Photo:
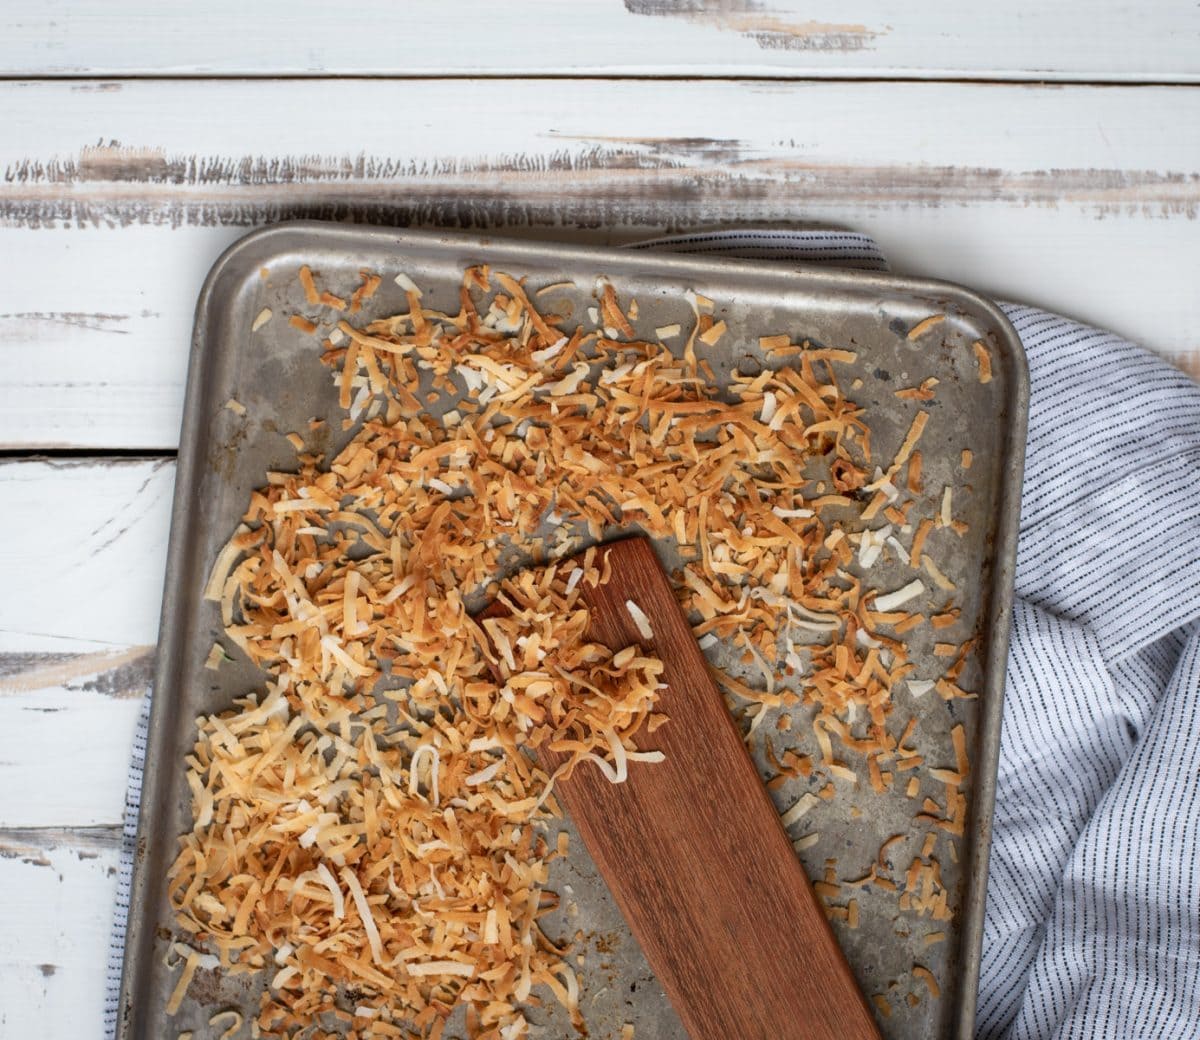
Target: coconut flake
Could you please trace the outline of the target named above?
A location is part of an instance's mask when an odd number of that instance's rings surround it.
[[[781,817],[781,825],[786,828],[797,822],[819,803],[820,799],[810,792],[805,792]]]
[[[503,765],[503,761],[497,761],[483,769],[471,774],[465,778],[464,783],[469,786],[474,786],[484,784],[492,780],[499,772]]]
[[[586,362],[577,362],[573,367],[572,372],[557,381],[541,385],[534,388],[537,393],[547,392],[553,396],[565,396],[574,393],[590,373],[590,365]]]
[[[654,640],[654,633],[648,617],[640,607],[631,599],[627,599],[625,603],[626,609],[635,624],[642,639],[649,641]]]
[[[333,875],[323,861],[316,866],[316,875],[326,886],[331,896],[333,907],[332,913],[335,920],[340,920],[344,918],[344,896]]]
[[[777,516],[783,519],[791,519],[808,518],[815,515],[814,510],[803,508],[786,508],[779,506],[774,506],[771,511]]]
[[[870,529],[862,532],[859,544],[858,563],[864,568],[871,568],[879,557],[886,542],[892,531],[892,525],[889,524],[877,529]]]
[[[419,793],[419,763],[422,756],[428,755],[432,760],[429,768],[430,776],[429,788],[431,804],[435,806],[439,805],[438,773],[440,762],[439,749],[430,744],[421,744],[413,752],[409,765],[409,794],[416,797]]]
[[[537,364],[544,364],[560,354],[569,342],[568,337],[560,337],[555,343],[548,347],[531,353],[531,359]]]
[[[422,292],[413,281],[406,273],[401,272],[395,275],[393,282],[407,293],[411,293],[419,300],[422,296]]]
[[[419,977],[442,975],[459,976],[469,978],[474,976],[476,968],[473,964],[452,960],[442,960],[405,964],[405,970],[410,976]]]
[[[910,555],[908,551],[893,534],[886,537],[886,544],[893,549],[899,559],[906,565],[910,563]]]
[[[373,959],[376,964],[382,966],[383,962],[382,945],[378,929],[365,895],[358,878],[349,867],[344,867],[339,874],[350,892],[367,936]]]
[[[872,609],[880,613],[889,613],[897,609],[925,592],[925,586],[919,579],[915,579],[903,587],[890,593],[877,597],[872,605]]]

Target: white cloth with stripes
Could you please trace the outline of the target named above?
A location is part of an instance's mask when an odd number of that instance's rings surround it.
[[[1004,304],[1030,360],[1031,403],[1014,610],[976,1033],[980,1040],[1200,1037],[1200,386],[1161,360],[1114,336],[1029,307]],[[849,232],[750,230],[703,233],[641,243],[637,247],[883,270],[887,263],[871,238]],[[125,841],[109,970],[108,1033],[113,1031],[146,737],[143,715],[130,774]]]

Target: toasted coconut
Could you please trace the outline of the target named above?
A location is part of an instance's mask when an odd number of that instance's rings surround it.
[[[205,662],[205,668],[211,670],[218,670],[221,664],[228,659],[219,643],[214,643],[211,648]]]
[[[406,292],[406,294],[411,293],[418,299],[422,298],[422,293],[410,276],[403,272],[399,272],[394,277],[393,282]]]
[[[539,922],[552,905],[550,863],[567,851],[535,826],[555,811],[554,782],[581,767],[625,783],[662,754],[639,750],[637,735],[671,723],[655,710],[663,663],[636,645],[613,652],[587,641],[588,615],[580,596],[609,576],[594,551],[568,567],[556,562],[617,525],[635,525],[680,550],[677,594],[703,647],[735,650],[747,673],[714,675],[743,711],[750,738],[807,742],[805,753],[784,749],[779,773],[817,781],[783,816],[785,827],[818,810],[864,776],[883,795],[904,775],[915,798],[922,779],[946,804],[928,798],[916,820],[927,830],[953,838],[965,822],[966,742],[954,736],[955,769],[926,768],[947,758],[897,739],[891,721],[896,691],[970,697],[956,682],[970,645],[964,643],[941,674],[917,681],[903,634],[928,619],[910,607],[924,592],[925,543],[939,508],[921,497],[918,445],[930,413],[918,412],[894,457],[874,460],[862,409],[843,394],[833,366],[856,364],[856,353],[772,336],[759,342],[782,366],[719,382],[695,348],[729,340],[711,299],[687,293],[695,320],[684,343],[668,348],[679,326],[658,326],[655,341],[641,341],[613,286],[603,281],[586,323],[574,329],[534,306],[566,283],[530,294],[523,279],[477,266],[464,271],[455,314],[434,311],[410,277],[391,276],[407,297],[406,313],[351,321],[382,280],[366,271],[323,347],[351,439],[329,460],[299,452],[294,472],[267,473],[204,590],[220,607],[228,640],[267,673],[265,688],[200,721],[187,772],[194,817],[169,876],[178,925],[228,972],[265,972],[271,984],[254,1026],[266,1037],[295,1034],[329,1011],[367,1035],[434,1038],[454,1005],[464,1003],[481,1036],[520,1040],[530,1033],[524,1009],[549,996],[581,1024],[579,985],[562,948],[541,934]],[[919,914],[950,914],[949,894],[877,877],[873,883]],[[881,595],[875,565],[883,553],[910,571]],[[506,604],[508,616],[475,621],[467,606],[488,597]],[[308,307],[344,301],[318,288],[310,272],[300,275]],[[787,710],[802,701],[816,711],[812,729],[791,726]],[[553,750],[565,764],[548,777],[527,751]],[[631,600],[626,607],[643,641],[653,643],[651,622]],[[514,549],[545,564],[507,577]],[[858,904],[829,904],[830,914],[857,923]],[[426,403],[454,396],[444,421],[433,420]],[[831,900],[845,891],[832,870],[821,883]],[[293,314],[291,325],[310,334],[317,324]],[[820,840],[816,831],[793,843],[801,851]]]
[[[988,384],[992,378],[991,357],[986,345],[980,340],[975,340],[972,345],[978,367],[978,376],[980,384]]]
[[[654,634],[649,618],[637,603],[630,598],[625,604],[627,611],[634,622],[642,639],[653,642]]]
[[[920,321],[909,330],[907,338],[910,342],[918,339],[930,330],[943,322],[947,316],[943,313],[931,315]]]
[[[305,297],[307,304],[314,305],[320,302],[320,294],[315,284],[314,277],[311,270],[307,265],[303,265],[300,269],[299,274],[299,278]]]
[[[709,346],[714,346],[718,343],[725,333],[727,329],[726,322],[722,320],[717,322],[698,336],[699,340]]]
[[[933,973],[927,968],[918,964],[913,967],[912,971],[914,976],[920,979],[926,986],[931,998],[938,998],[940,995],[940,988]]]

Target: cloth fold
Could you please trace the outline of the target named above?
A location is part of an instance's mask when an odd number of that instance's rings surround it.
[[[1078,1040],[1200,1036],[1200,386],[1162,360],[1115,336],[1027,306],[1001,304],[1023,341],[1030,367],[1031,398],[1012,639],[1009,657],[976,1034],[979,1040]],[[848,231],[743,229],[698,233],[638,243],[634,248],[886,270],[886,260],[870,237]],[[146,733],[144,712],[135,743],[109,969],[106,1035],[113,1036]]]

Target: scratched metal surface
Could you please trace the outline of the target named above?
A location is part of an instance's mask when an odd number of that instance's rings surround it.
[[[948,925],[898,910],[897,894],[870,886],[856,891],[862,921],[855,931],[835,920],[834,930],[865,993],[887,995],[892,1013],[879,1021],[888,1040],[970,1037],[972,1031],[1011,591],[1027,391],[1024,360],[1016,337],[993,305],[955,286],[873,274],[560,246],[454,234],[402,232],[311,223],[286,225],[253,234],[227,252],[208,278],[197,313],[174,512],[122,998],[121,1040],[148,1040],[191,1028],[203,1036],[209,1015],[228,1006],[253,1011],[262,979],[232,980],[201,970],[176,1018],[164,1016],[175,975],[162,964],[173,926],[164,879],[180,833],[190,827],[189,797],[182,765],[198,713],[224,709],[237,696],[261,686],[262,676],[245,659],[214,674],[202,665],[221,629],[218,608],[201,597],[208,570],[266,470],[295,464],[286,433],[307,431],[309,417],[338,414],[335,389],[309,338],[288,326],[285,316],[305,308],[295,272],[306,262],[333,291],[349,290],[363,266],[387,275],[403,269],[423,287],[427,305],[453,310],[462,267],[479,261],[528,278],[531,288],[571,279],[577,287],[542,300],[571,325],[591,302],[597,275],[611,279],[622,299],[639,299],[638,331],[649,338],[657,325],[692,320],[685,289],[709,295],[733,332],[707,354],[720,382],[733,367],[760,364],[757,337],[780,332],[858,351],[852,397],[865,405],[876,458],[890,458],[911,422],[913,403],[899,401],[892,392],[932,375],[941,381],[922,442],[926,493],[915,515],[932,514],[946,482],[956,486],[955,513],[969,522],[967,535],[936,542],[937,561],[960,590],[961,623],[947,637],[983,636],[960,681],[980,699],[947,703],[932,694],[897,705],[896,718],[919,717],[915,744],[929,764],[953,766],[949,727],[963,723],[971,750],[970,817],[957,864],[940,858],[955,917]],[[630,1022],[640,1040],[683,1040],[684,1032],[577,837],[568,862],[558,861],[551,880],[564,899],[545,927],[549,935],[567,939],[580,932],[582,1007],[593,1037],[615,1037]],[[811,878],[819,879],[832,859],[839,879],[866,874],[882,843],[894,834],[913,833],[896,851],[904,865],[916,854],[921,834],[911,826],[920,798],[942,788],[926,779],[916,800],[837,780],[837,796],[809,812],[792,835],[820,834],[800,855]],[[893,557],[875,564],[866,580],[871,587],[893,589],[913,576]],[[362,319],[407,309],[401,290],[387,277]],[[918,675],[938,675],[930,632],[909,633]],[[535,1035],[551,1039],[573,1031],[552,1004],[534,1013]],[[796,707],[789,745],[812,753],[811,709]],[[824,781],[796,779],[772,791],[781,811]],[[995,376],[985,387],[977,381],[972,341],[989,344]],[[932,1001],[910,973],[914,962],[930,968],[942,985],[941,998]],[[905,333],[928,314],[945,311],[946,322],[914,344]],[[266,305],[277,318],[250,339],[250,321]],[[964,447],[976,456],[966,487],[956,465]],[[754,753],[764,778],[773,776],[760,739]],[[713,661],[738,670],[719,645],[709,650]],[[231,396],[247,407],[243,417],[223,407]],[[946,930],[947,941],[926,947],[924,936]],[[759,733],[776,734],[773,714]],[[461,1014],[446,1032],[461,1036]]]

